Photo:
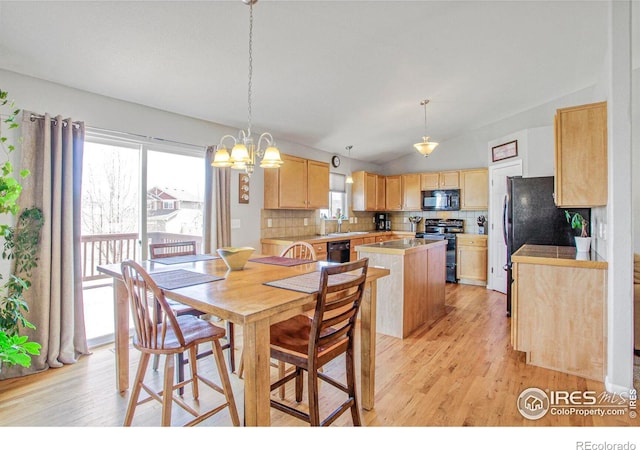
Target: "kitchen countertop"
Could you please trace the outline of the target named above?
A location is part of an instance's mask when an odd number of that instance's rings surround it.
[[[389,254],[405,255],[410,253],[427,250],[427,249],[439,246],[446,246],[448,240],[437,240],[410,238],[406,238],[371,244],[359,245],[354,249],[359,252],[365,252]]]
[[[338,234],[316,235],[300,236],[290,237],[262,238],[260,243],[271,244],[289,244],[298,241],[303,241],[313,243],[319,243],[337,241],[348,240],[367,237],[372,237],[384,235],[397,234],[414,236],[415,233],[404,231],[368,231],[366,232],[347,232]]]
[[[582,254],[577,253],[575,247],[565,246],[531,245],[525,244],[511,256],[512,262],[570,267],[588,268],[597,269],[608,269],[608,262],[592,249],[589,253]]]

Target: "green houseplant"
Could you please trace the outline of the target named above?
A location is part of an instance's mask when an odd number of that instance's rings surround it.
[[[14,261],[14,268],[8,279],[0,289],[0,371],[3,364],[10,366],[17,364],[27,367],[31,364],[31,355],[38,355],[41,347],[39,343],[28,341],[28,337],[19,335],[23,328],[36,329],[23,315],[29,310],[23,293],[31,286],[31,271],[37,264],[37,252],[40,233],[43,223],[43,215],[39,208],[28,208],[21,212],[14,227],[4,224],[0,225],[0,236],[4,238],[4,247],[1,258]],[[15,149],[6,136],[0,134],[0,145],[6,156],[4,163],[0,167],[0,213],[6,213],[16,216],[19,211],[18,199],[23,187],[14,175],[14,170],[10,160],[10,155]],[[7,92],[0,89],[0,111],[9,110],[3,122],[8,129],[13,129],[19,126],[15,118],[20,112],[8,98]],[[29,172],[25,170],[19,172],[20,179],[28,176]]]
[[[580,229],[580,236],[575,236],[576,248],[578,252],[588,252],[590,248],[590,244],[591,238],[588,236],[587,229],[588,222],[580,213],[576,212],[571,212],[565,209],[565,215],[567,222],[571,225],[572,229],[576,230]]]

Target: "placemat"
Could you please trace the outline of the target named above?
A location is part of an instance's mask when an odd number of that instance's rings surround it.
[[[282,279],[263,283],[266,285],[291,290],[307,293],[314,293],[319,291],[320,272],[312,272],[305,274]],[[337,274],[329,276],[329,285],[337,284],[352,280],[357,277],[356,275],[344,274]]]
[[[198,254],[196,255],[185,255],[151,259],[152,262],[164,264],[169,265],[191,262],[210,260],[215,259],[219,259],[219,256],[210,255],[204,254]]]
[[[250,261],[260,263],[277,265],[284,266],[292,266],[310,263],[314,262],[313,260],[307,259],[290,258],[277,256],[270,256],[266,257],[262,257],[248,260]]]
[[[174,270],[154,273],[150,274],[151,277],[160,288],[168,290],[206,283],[224,279],[224,277],[217,276],[190,271],[182,269]]]

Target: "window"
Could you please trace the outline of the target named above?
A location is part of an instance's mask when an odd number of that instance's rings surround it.
[[[329,209],[324,209],[320,210],[321,216],[330,219],[337,219],[339,213],[343,218],[347,218],[348,212],[348,208],[346,190],[345,175],[334,173],[330,173],[329,192]]]

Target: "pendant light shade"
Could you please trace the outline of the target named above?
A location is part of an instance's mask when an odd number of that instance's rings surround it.
[[[349,164],[349,170],[350,168],[348,175],[346,176],[345,183],[348,184],[352,184],[355,182],[354,181],[351,174],[351,159],[350,154],[352,146],[353,145],[350,145],[345,148],[348,150]]]
[[[414,144],[415,149],[423,156],[428,157],[434,150],[439,144],[436,142],[429,142],[429,136],[427,136],[427,123],[426,106],[430,101],[426,99],[421,101],[420,105],[424,106],[425,135],[423,137],[423,141],[418,143]]]

